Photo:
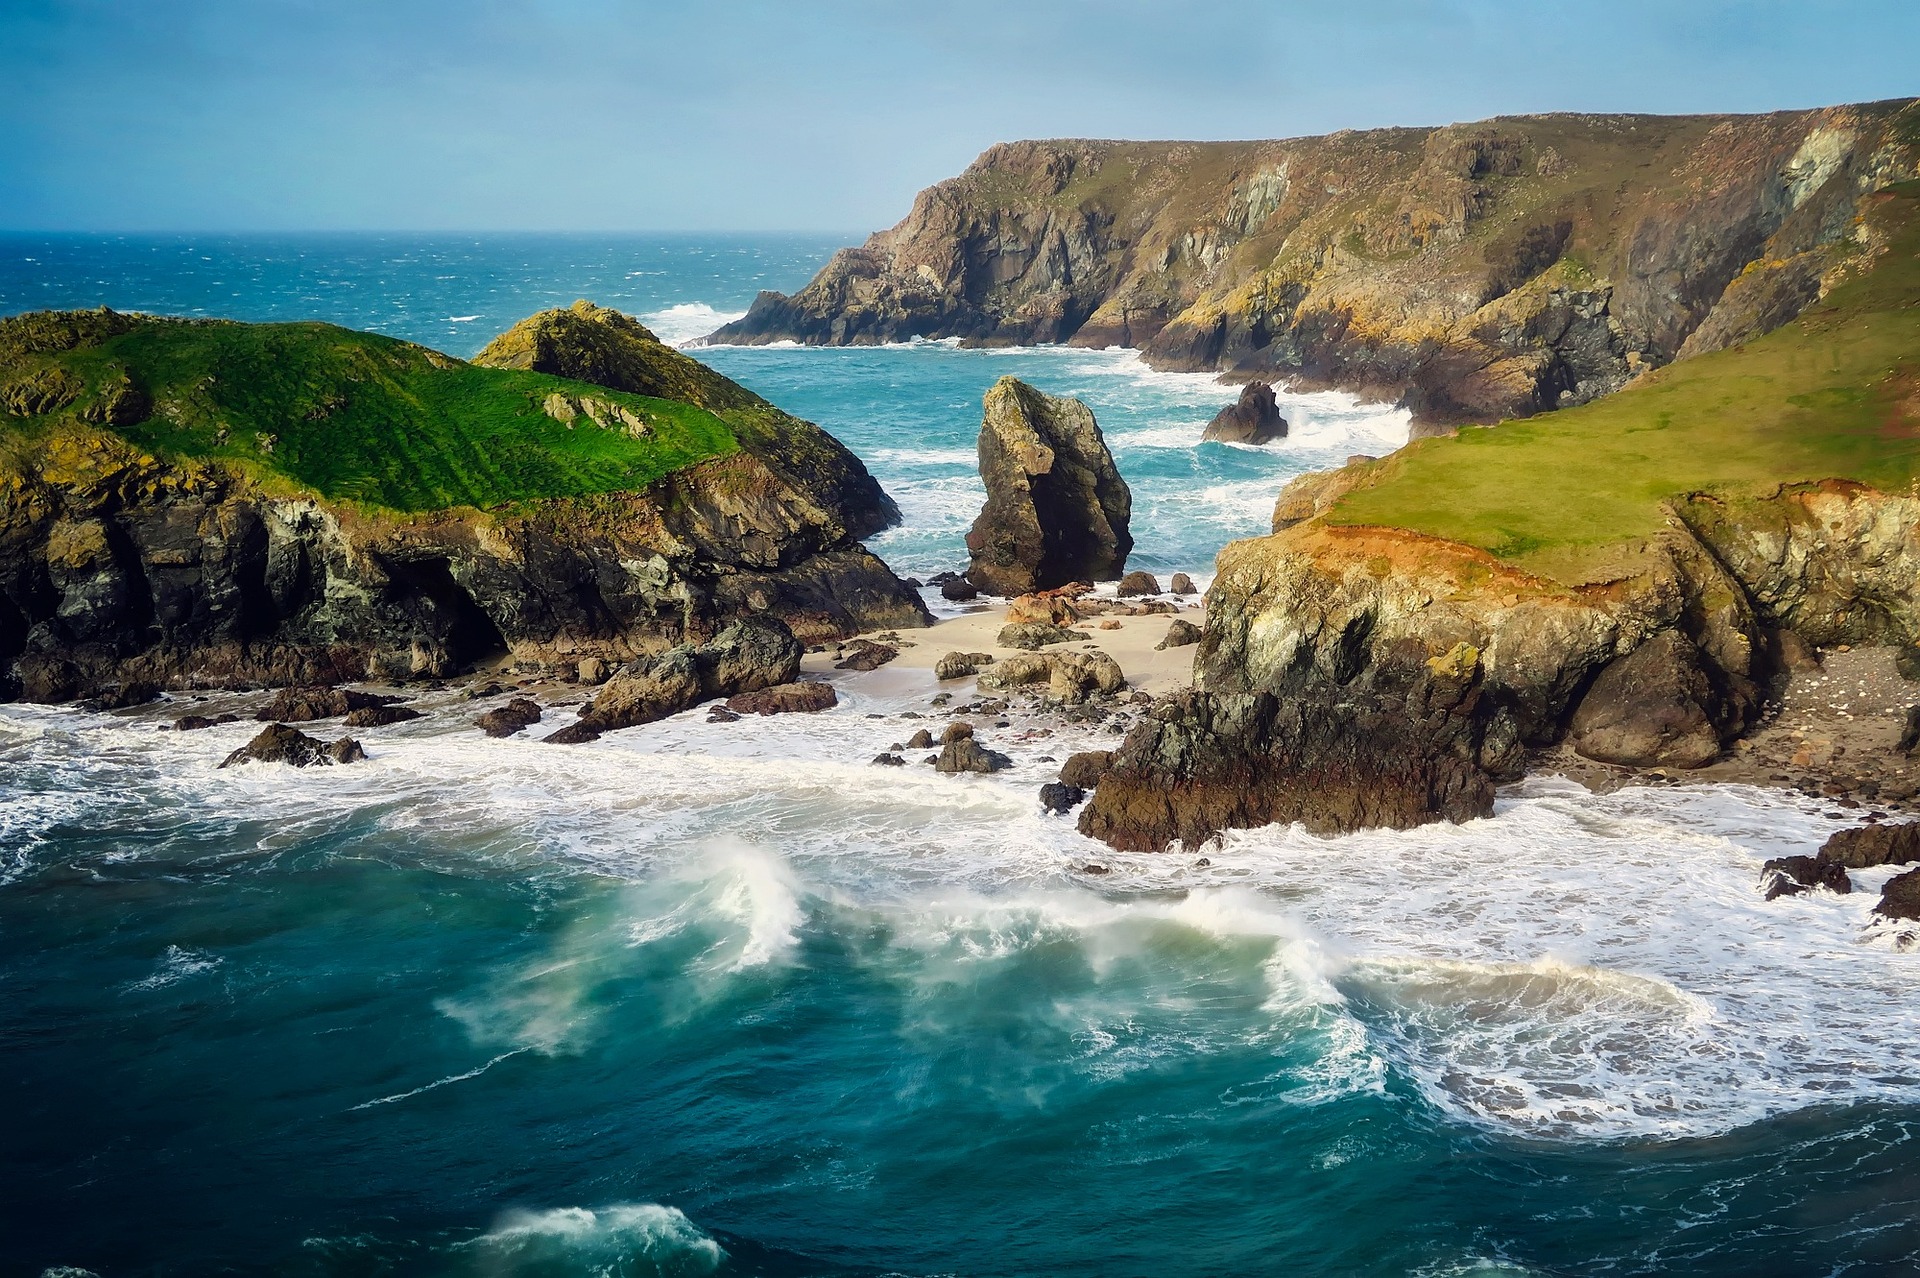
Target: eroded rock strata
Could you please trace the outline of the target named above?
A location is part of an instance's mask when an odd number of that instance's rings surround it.
[[[714,342],[856,344],[953,337],[980,344],[1059,342],[1140,347],[1154,367],[1285,378],[1296,387],[1334,386],[1405,403],[1425,426],[1514,417],[1593,399],[1674,358],[1735,345],[1786,322],[1822,294],[1829,270],[1851,251],[1862,196],[1916,175],[1900,136],[1915,118],[1912,103],[1903,101],[1748,116],[1517,116],[1449,127],[1349,131],[1318,138],[1234,143],[1031,141],[993,146],[962,175],[922,191],[900,224],[840,253],[797,295],[761,294],[748,315],[713,334]]]
[[[1531,750],[1564,740],[1604,762],[1685,768],[1707,762],[1754,723],[1786,648],[1802,643],[1913,643],[1920,635],[1920,501],[1844,481],[1787,485],[1770,497],[1737,502],[1701,495],[1674,503],[1664,533],[1621,550],[1610,571],[1576,587],[1527,573],[1471,547],[1403,530],[1329,525],[1303,511],[1341,478],[1315,475],[1281,497],[1273,536],[1231,544],[1222,553],[1196,658],[1196,692],[1166,702],[1130,733],[1081,817],[1081,830],[1126,850],[1197,842],[1225,829],[1296,820],[1319,832],[1462,819],[1490,811],[1494,781],[1519,776]]]
[[[584,305],[534,317],[496,341],[480,359],[552,372],[723,412],[739,447],[630,490],[410,514],[321,497],[241,464],[161,455],[128,442],[94,400],[29,424],[0,459],[0,694],[56,702],[119,684],[312,684],[445,673],[487,656],[572,665],[587,657],[619,662],[715,634],[732,618],[765,613],[809,643],[929,621],[918,597],[859,542],[897,519],[899,513],[857,459],[822,430],[787,415],[667,346],[626,316]],[[89,344],[147,320],[125,316],[105,324],[61,324],[43,314],[0,322],[0,348],[27,361],[87,356]],[[128,423],[159,410],[130,391]]]

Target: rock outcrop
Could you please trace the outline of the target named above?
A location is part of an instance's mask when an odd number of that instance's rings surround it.
[[[1272,386],[1266,382],[1253,381],[1244,386],[1236,403],[1223,409],[1214,417],[1203,431],[1202,440],[1261,446],[1288,435],[1288,422],[1280,414]]]
[[[1132,545],[1129,527],[1132,500],[1091,411],[1081,401],[1051,397],[1013,378],[1004,376],[984,396],[984,417],[978,445],[980,471],[988,500],[965,538],[971,561],[966,578],[982,591],[1007,596],[1120,577]]]
[[[775,619],[753,616],[731,623],[707,644],[679,646],[657,656],[629,663],[614,673],[582,710],[578,725],[571,725],[561,743],[579,742],[609,731],[658,721],[710,699],[735,697],[795,683],[804,651],[790,629]]]
[[[366,755],[358,740],[342,737],[330,743],[324,743],[285,724],[272,724],[262,730],[244,746],[230,753],[219,766],[223,769],[249,763],[281,763],[295,767],[349,763],[364,760]]]
[[[1746,116],[1533,115],[1437,128],[1379,129],[1284,141],[1230,143],[1035,141],[995,145],[960,176],[923,191],[902,223],[836,255],[799,294],[762,293],[747,314],[708,340],[846,345],[953,336],[977,344],[1060,342],[1140,347],[1155,368],[1229,371],[1399,400],[1425,425],[1505,419],[1593,399],[1676,357],[1736,345],[1787,321],[1822,293],[1824,276],[1847,252],[1862,195],[1914,176],[1909,101]]]
[[[320,496],[214,456],[198,459],[144,449],[107,422],[101,398],[78,400],[20,434],[0,461],[0,695],[59,702],[132,680],[178,687],[307,684],[442,675],[497,655],[567,669],[586,659],[621,662],[715,635],[734,617],[769,615],[812,643],[930,622],[920,598],[859,543],[897,519],[897,511],[855,457],[830,437],[661,344],[627,316],[583,305],[529,319],[481,354],[501,366],[596,379],[639,395],[669,396],[722,418],[738,447],[629,490],[409,514]],[[125,334],[185,323],[94,313],[0,319],[0,382],[10,367],[62,367]],[[469,366],[412,347],[410,371],[470,376]],[[176,412],[165,398],[140,411]]]

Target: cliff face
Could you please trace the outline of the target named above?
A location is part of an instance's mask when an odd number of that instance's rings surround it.
[[[652,399],[597,396],[588,383],[483,371],[436,355],[447,371],[478,376],[460,389],[462,412],[530,412],[591,459],[632,440],[663,441],[671,404],[711,410],[729,437],[711,456],[635,486],[410,513],[315,492],[267,464],[151,446],[156,436],[183,442],[194,421],[185,410],[164,417],[173,393],[137,346],[115,345],[84,324],[70,347],[22,352],[21,330],[58,331],[43,316],[0,322],[0,348],[15,351],[5,388],[62,381],[67,398],[38,414],[0,418],[0,674],[12,695],[55,702],[119,683],[281,683],[448,673],[479,658],[509,654],[530,662],[570,664],[586,654],[621,659],[712,635],[732,618],[758,612],[781,618],[805,641],[928,621],[920,600],[857,541],[898,517],[876,483],[839,443],[662,345],[626,318],[588,308],[536,317],[522,329],[590,323],[614,338],[611,348],[693,380],[612,387]],[[161,418],[105,422],[92,383],[102,360]],[[269,384],[273,370],[224,363],[206,382]],[[122,336],[152,336],[140,317],[115,317]],[[391,435],[396,450],[418,442],[405,421]],[[322,397],[370,393],[352,378]],[[302,439],[291,424],[277,457]],[[616,383],[617,369],[587,369]]]
[[[1427,424],[1514,417],[1589,400],[1678,357],[1737,344],[1783,323],[1820,295],[1825,277],[1847,253],[1862,196],[1914,175],[1920,111],[1898,102],[1746,117],[1536,116],[1441,128],[1380,130],[1287,141],[1235,143],[1023,142],[992,147],[961,176],[922,192],[904,222],[837,256],[797,295],[762,294],[746,317],[715,332],[712,342],[854,344],[950,337],[985,343],[1060,342],[1141,347],[1155,367],[1232,373],[1344,388],[1405,402]]]

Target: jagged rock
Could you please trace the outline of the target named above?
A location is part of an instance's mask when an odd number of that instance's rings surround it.
[[[983,591],[1008,597],[1061,586],[1070,582],[1110,580],[1119,577],[1133,542],[1128,529],[1132,501],[1091,411],[1080,401],[1050,397],[1010,377],[1003,377],[984,397],[984,418],[979,440],[980,469],[988,500],[966,537],[971,563],[966,577]]]
[[[1011,767],[1013,762],[1008,756],[981,746],[974,738],[972,725],[962,722],[956,722],[948,725],[942,737],[942,745],[934,766],[940,773],[991,773]]]
[[[1762,867],[1760,884],[1766,900],[1770,901],[1784,895],[1796,895],[1821,887],[1840,895],[1852,892],[1851,880],[1843,866],[1822,857],[1797,855],[1768,860]]]
[[[329,745],[284,724],[272,724],[262,730],[244,746],[230,753],[219,766],[225,768],[251,762],[282,763],[295,767],[358,761],[366,757],[359,743],[343,736]]]
[[[1086,790],[1060,783],[1045,783],[1040,790],[1040,799],[1043,809],[1051,813],[1061,815],[1067,814],[1086,797]]]
[[[1820,861],[1854,869],[1860,869],[1893,864],[1904,864],[1920,861],[1920,821],[1870,825],[1838,831],[1828,838],[1818,853]]]
[[[1060,768],[1059,779],[1063,784],[1079,789],[1094,790],[1111,765],[1114,752],[1105,750],[1076,752],[1070,756]]]
[[[732,696],[726,703],[726,708],[736,715],[754,714],[763,716],[785,713],[811,713],[829,709],[838,704],[837,694],[832,686],[823,682],[809,681],[784,684]]]
[[[544,737],[542,742],[554,744],[583,744],[598,740],[602,734],[591,720],[583,718]]]
[[[976,675],[982,666],[991,665],[995,658],[990,654],[953,651],[944,655],[935,664],[935,675],[938,680],[949,680]]]
[[[935,743],[934,739],[929,730],[923,728],[916,731],[907,741],[904,748],[915,750],[931,749]]]
[[[490,737],[500,738],[513,735],[540,721],[542,714],[540,707],[530,699],[517,697],[511,699],[505,706],[496,708],[480,716],[475,723]]]
[[[576,678],[579,683],[590,686],[597,686],[605,682],[610,675],[611,669],[605,660],[596,656],[590,656],[580,660],[576,666]]]
[[[903,757],[895,753],[886,752],[878,755],[871,761],[873,765],[881,766],[898,767],[906,765]]]
[[[998,633],[996,641],[999,646],[1035,650],[1051,645],[1082,640],[1087,637],[1066,627],[1037,622],[1004,625]]]
[[[141,681],[132,681],[110,687],[84,702],[84,708],[95,711],[107,711],[130,708],[151,703],[162,695],[160,689],[152,683]]]
[[[1161,593],[1159,583],[1152,573],[1141,570],[1136,570],[1127,573],[1120,581],[1116,593],[1121,598],[1146,595],[1157,595]]]
[[[1684,635],[1667,630],[1605,667],[1581,702],[1572,722],[1568,740],[1579,754],[1598,761],[1637,767],[1664,766],[1692,769],[1717,759],[1723,746],[1709,708],[1717,697],[1694,646]]]
[[[1005,689],[1046,681],[1049,696],[1068,703],[1079,703],[1096,693],[1112,695],[1126,687],[1125,676],[1118,664],[1107,653],[1095,651],[1074,653],[1056,652],[1021,653],[1000,662],[979,677],[982,689]]]
[[[652,658],[629,663],[614,673],[582,712],[596,733],[652,722],[686,710],[704,699],[733,696],[795,682],[799,673],[803,648],[785,624],[767,617],[749,617],[731,623],[707,644],[679,647]]]
[[[289,687],[281,689],[254,717],[259,720],[289,723],[306,722],[343,716],[357,710],[390,705],[400,701],[399,697],[361,692],[335,687]]]
[[[1873,911],[1875,915],[1892,920],[1909,921],[1920,921],[1920,870],[1912,870],[1894,877],[1883,886],[1881,896]]]
[[[855,639],[845,646],[843,659],[836,663],[835,669],[865,672],[876,669],[897,657],[898,649],[891,645],[863,639]]]
[[[237,716],[229,713],[224,713],[217,716],[210,717],[195,715],[189,715],[176,719],[171,726],[174,731],[188,731],[204,729],[237,721]]]
[[[1253,381],[1244,386],[1236,403],[1221,410],[1203,431],[1202,440],[1257,445],[1263,445],[1288,435],[1288,423],[1279,412],[1273,389],[1267,382]]]
[[[1160,643],[1156,645],[1157,651],[1197,644],[1203,636],[1202,630],[1193,623],[1176,618],[1170,625],[1167,634]]]
[[[1174,573],[1171,579],[1170,586],[1170,592],[1177,596],[1186,596],[1195,593],[1195,584],[1187,573]]]
[[[941,584],[939,588],[942,597],[950,602],[967,602],[977,599],[980,594],[979,588],[963,577],[956,577]]]
[[[344,726],[356,728],[378,727],[387,726],[420,718],[422,713],[409,707],[396,705],[360,707],[351,711],[345,717]]]

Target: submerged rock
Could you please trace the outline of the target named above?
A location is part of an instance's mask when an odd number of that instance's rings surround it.
[[[500,738],[513,735],[540,721],[543,713],[537,703],[527,698],[515,697],[504,706],[488,711],[476,720],[476,724],[490,737]]]
[[[345,736],[327,744],[285,724],[272,724],[262,730],[244,746],[230,753],[219,766],[223,769],[251,762],[282,763],[295,767],[303,767],[365,760],[366,754],[358,741]]]
[[[1272,385],[1255,380],[1244,386],[1236,403],[1221,410],[1203,431],[1202,440],[1257,445],[1262,445],[1288,436],[1288,423],[1279,412]]]
[[[400,698],[388,695],[360,692],[337,687],[308,686],[282,688],[255,716],[257,720],[289,723],[314,721],[347,715],[358,710],[387,706],[398,702]]]
[[[364,706],[349,712],[344,719],[344,726],[358,728],[387,726],[420,718],[421,712],[402,705]]]
[[[1129,530],[1132,497],[1112,458],[1092,412],[1078,400],[1053,398],[1011,377],[1004,377],[984,396],[984,417],[978,445],[980,471],[988,499],[965,539],[971,559],[967,579],[986,592],[1010,597],[1082,581],[1112,580],[1120,576],[1133,543]]]
[[[1822,887],[1837,894],[1849,894],[1852,890],[1851,880],[1843,866],[1826,858],[1796,855],[1768,860],[1761,869],[1761,886],[1766,900],[1773,900],[1781,896],[1801,894]]]
[[[1086,790],[1094,790],[1111,766],[1113,751],[1097,750],[1076,753],[1070,756],[1060,768],[1059,778],[1062,783],[1071,787]]]
[[[1920,921],[1920,870],[1912,870],[1894,877],[1883,886],[1881,898],[1872,911],[1875,915],[1892,920],[1909,921]]]
[[[210,717],[195,715],[189,715],[176,719],[172,725],[173,730],[178,731],[200,730],[237,721],[237,716],[230,713],[225,713]]]
[[[1061,815],[1067,814],[1086,797],[1086,791],[1080,788],[1057,782],[1044,784],[1040,790],[1039,797],[1043,808],[1050,813]]]
[[[1854,869],[1920,862],[1920,822],[1902,822],[1891,824],[1877,824],[1838,831],[1828,838],[1818,853],[1820,861]]]

